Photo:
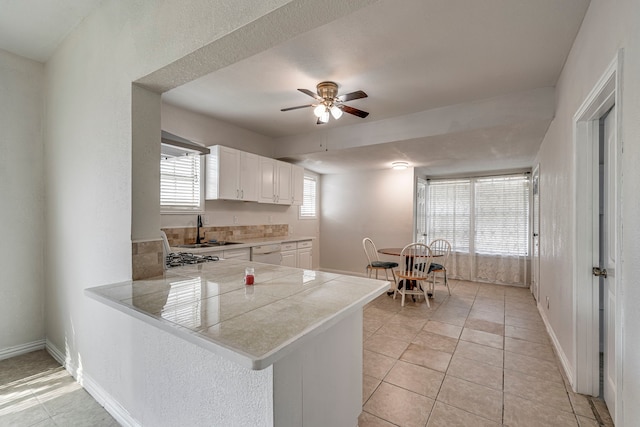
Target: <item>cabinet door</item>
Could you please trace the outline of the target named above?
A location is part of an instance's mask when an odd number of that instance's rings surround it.
[[[275,203],[275,185],[276,175],[275,160],[270,158],[260,157],[259,160],[259,170],[260,172],[258,201],[262,203]]]
[[[219,156],[219,169],[218,167],[219,181],[218,186],[220,199],[235,200],[240,198],[240,188],[239,184],[240,168],[240,151],[226,147],[220,147]]]
[[[285,204],[290,205],[292,196],[291,175],[292,173],[291,168],[292,164],[280,161],[276,161],[277,182],[276,201],[277,204]]]
[[[250,153],[242,152],[240,159],[240,174],[239,178],[240,182],[240,198],[244,201],[258,201],[258,193],[260,173],[259,170],[260,166],[259,161],[260,156]]]
[[[292,181],[292,204],[298,206],[302,205],[303,201],[304,188],[304,168],[296,165],[291,165],[292,171],[291,177]]]
[[[286,266],[292,267],[296,267],[296,251],[284,251],[280,253],[282,257],[281,265]]]
[[[299,268],[311,270],[312,268],[312,248],[306,248],[304,249],[298,249],[297,252],[298,259],[297,262],[297,267]]]

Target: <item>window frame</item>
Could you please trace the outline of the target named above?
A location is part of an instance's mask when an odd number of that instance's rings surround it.
[[[308,173],[306,171],[303,175],[303,203],[299,206],[298,213],[298,218],[301,220],[314,220],[318,219],[318,211],[319,205],[318,201],[319,191],[318,193],[319,180],[317,175]],[[314,203],[314,210],[313,215],[307,215],[303,214],[303,209],[305,205],[305,200],[308,198],[307,193],[307,188],[306,181],[310,181],[314,183],[313,193]]]

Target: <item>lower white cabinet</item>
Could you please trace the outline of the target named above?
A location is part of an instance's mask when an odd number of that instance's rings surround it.
[[[222,259],[236,259],[250,261],[251,257],[250,248],[239,248],[237,249],[224,250],[222,253]]]
[[[311,270],[313,266],[312,257],[312,240],[306,241],[301,241],[297,243],[297,267],[299,268]]]

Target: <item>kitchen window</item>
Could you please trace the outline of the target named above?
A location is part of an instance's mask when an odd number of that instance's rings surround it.
[[[204,204],[203,195],[202,169],[203,165],[199,154],[173,147],[162,145],[162,151],[160,163],[160,197],[161,213],[167,213],[202,212]]]
[[[305,175],[303,182],[303,203],[300,207],[299,214],[300,218],[311,219],[317,218],[317,182],[316,177],[309,175]]]

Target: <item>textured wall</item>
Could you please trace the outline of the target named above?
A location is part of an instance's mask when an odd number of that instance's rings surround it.
[[[622,214],[623,248],[621,256],[623,268],[619,298],[619,307],[624,310],[623,355],[624,365],[623,388],[622,392],[624,425],[631,425],[640,418],[640,408],[634,402],[640,401],[640,325],[640,288],[637,283],[640,272],[640,222],[636,219],[640,206],[640,194],[637,190],[637,184],[640,180],[640,121],[640,82],[637,78],[640,73],[640,32],[637,22],[640,11],[640,3],[636,1],[605,2],[593,0],[568,58],[557,86],[556,116],[543,142],[538,157],[540,163],[541,253],[540,297],[550,296],[550,308],[545,313],[569,362],[573,364],[576,354],[574,329],[573,260],[574,225],[572,211],[574,207],[573,182],[575,174],[572,149],[573,133],[573,116],[615,56],[619,48],[624,48],[622,108],[622,142],[624,150],[622,157]]]
[[[4,327],[0,328],[0,356],[20,349],[14,348],[37,342],[41,344],[44,337],[43,309],[44,299],[43,266],[44,216],[43,151],[42,141],[43,65],[0,50],[0,176],[0,223],[4,227],[0,244],[0,270],[2,274],[0,281],[0,306]]]
[[[367,263],[362,244],[363,238],[370,236],[378,248],[387,247],[402,247],[413,241],[413,201],[414,187],[413,168],[402,171],[398,171],[389,169],[349,174],[324,175],[321,191],[322,202],[320,232],[322,237],[321,250],[322,268],[332,271],[351,272],[363,275]]]

